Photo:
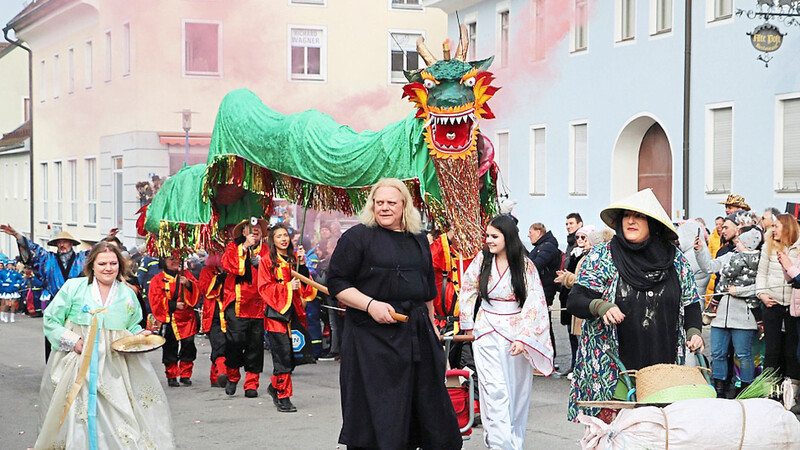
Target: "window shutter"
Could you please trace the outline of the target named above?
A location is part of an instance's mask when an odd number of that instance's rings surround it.
[[[532,152],[531,156],[532,160],[530,193],[542,195],[546,193],[546,128],[536,128],[532,134]]]
[[[781,188],[800,190],[800,99],[793,99],[783,101],[784,110],[783,125],[783,182]]]
[[[574,125],[573,131],[574,133],[574,152],[573,185],[573,194],[580,194],[582,195],[587,193],[588,163],[587,128],[586,124]]]
[[[713,190],[727,192],[731,190],[732,180],[732,108],[728,107],[714,110],[713,115],[713,172]]]

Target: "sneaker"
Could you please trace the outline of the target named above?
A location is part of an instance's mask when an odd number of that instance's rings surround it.
[[[224,373],[218,375],[216,386],[222,388],[226,387],[227,383],[227,375]]]
[[[179,382],[187,386],[191,386],[192,384],[192,382],[190,378],[186,377],[181,377]]]
[[[289,398],[282,398],[278,400],[277,408],[278,412],[287,413],[292,413],[297,411],[297,408],[294,406]]]
[[[245,392],[245,397],[250,398],[254,398],[258,397],[258,391],[254,389],[246,389]]]
[[[230,396],[232,396],[236,393],[237,383],[226,380],[225,393]]]
[[[277,390],[270,384],[267,389],[268,393],[272,398],[275,406],[279,406],[279,400],[277,396]]]
[[[167,381],[167,383],[169,387],[180,387],[180,384],[176,378],[168,378]]]
[[[317,359],[320,361],[335,361],[338,356],[339,356],[338,353],[327,352],[323,354]]]

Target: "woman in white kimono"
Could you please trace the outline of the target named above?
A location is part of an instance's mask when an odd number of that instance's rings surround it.
[[[41,428],[35,445],[36,449],[99,449],[121,448],[144,449],[174,449],[170,414],[166,396],[155,372],[143,353],[118,353],[111,348],[111,343],[120,338],[137,333],[150,334],[139,325],[142,315],[135,293],[122,281],[127,262],[115,246],[102,242],[94,247],[87,260],[83,277],[68,280],[46,310],[43,321],[45,335],[56,351],[50,357],[40,388],[41,408]]]
[[[546,376],[553,372],[553,352],[547,308],[544,294],[536,268],[526,256],[515,221],[507,215],[494,217],[486,230],[486,244],[482,252],[477,255],[464,274],[460,300],[460,325],[465,332],[474,336],[473,351],[479,380],[480,402],[484,432],[484,442],[490,449],[515,450],[522,449],[531,399],[534,367]]]

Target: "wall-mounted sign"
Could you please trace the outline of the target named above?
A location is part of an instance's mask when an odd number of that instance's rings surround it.
[[[751,38],[751,43],[756,50],[764,52],[773,52],[777,50],[781,47],[784,34],[775,26],[769,23],[765,23],[756,27],[751,33],[747,33]]]

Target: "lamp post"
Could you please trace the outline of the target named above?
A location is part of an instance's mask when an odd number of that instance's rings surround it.
[[[184,166],[188,165],[189,149],[189,132],[191,128],[191,117],[192,113],[190,109],[182,109],[182,127],[185,132],[185,149]]]

